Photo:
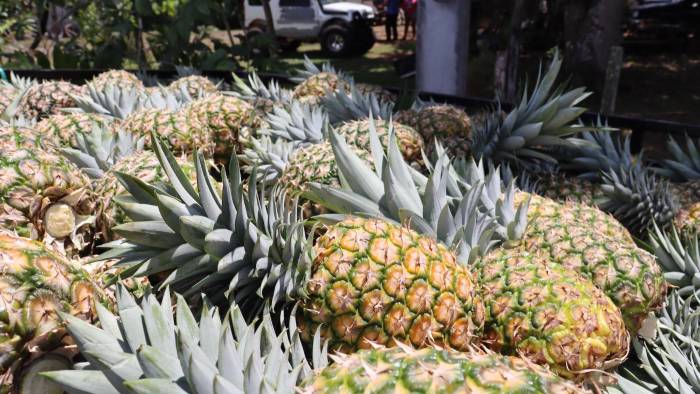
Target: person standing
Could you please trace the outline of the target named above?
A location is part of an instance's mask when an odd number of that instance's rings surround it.
[[[387,0],[386,5],[386,31],[387,41],[393,41],[398,39],[398,33],[397,22],[399,11],[401,7],[402,0]]]
[[[409,29],[410,28],[412,33],[412,37],[415,38],[416,36],[416,26],[417,0],[404,0],[402,7],[404,12],[405,18],[404,32],[403,36],[403,40],[406,40],[408,35]]]

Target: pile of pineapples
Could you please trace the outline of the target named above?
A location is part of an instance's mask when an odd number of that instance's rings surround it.
[[[327,64],[320,68],[307,61],[292,89],[253,74],[228,86],[184,70],[175,81],[148,86],[133,73],[116,70],[106,72],[80,86],[61,81],[35,81],[14,77],[0,86],[0,267],[0,392],[68,393],[502,393],[687,393],[700,391],[700,250],[696,233],[700,216],[700,151],[690,138],[684,148],[671,138],[668,160],[654,162],[631,152],[629,139],[603,122],[583,124],[581,103],[590,93],[558,84],[561,60],[556,53],[534,85],[509,112],[497,105],[472,114],[454,106],[404,98],[379,87],[359,83]]]

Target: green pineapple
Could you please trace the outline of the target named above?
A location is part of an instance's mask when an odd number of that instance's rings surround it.
[[[76,107],[76,102],[73,97],[75,95],[81,95],[83,91],[81,87],[64,81],[49,81],[30,86],[23,95],[19,103],[19,111],[24,117],[41,119],[57,113],[62,109]]]
[[[105,127],[112,123],[113,119],[103,115],[84,113],[63,113],[49,116],[36,124],[35,128],[40,134],[53,136],[64,146],[77,147],[76,135],[79,133],[87,133],[91,131],[93,127]]]
[[[385,393],[416,393],[457,394],[480,393],[486,394],[509,393],[539,393],[564,394],[585,393],[583,389],[554,375],[550,372],[516,357],[510,357],[474,352],[468,353],[456,352],[432,348],[417,350],[404,347],[388,349],[381,348],[361,351],[353,355],[334,357],[335,363],[319,372],[300,392],[306,394],[354,393],[358,394]]]
[[[41,149],[17,146],[15,142],[6,140],[0,142],[3,155],[0,159],[0,222],[3,228],[12,229],[22,236],[45,241],[65,250],[69,253],[79,253],[92,245],[91,230],[95,200],[90,188],[89,179],[74,165],[60,156]]]
[[[105,300],[105,296],[88,273],[41,243],[0,231],[0,339],[0,391],[12,390],[19,393],[54,393],[59,392],[55,386],[38,377],[38,373],[46,370],[70,368],[77,352],[70,347],[72,340],[66,333],[57,314],[61,312],[89,321],[96,318],[96,305]]]
[[[143,82],[133,73],[123,70],[108,70],[97,75],[87,83],[93,86],[98,90],[104,90],[108,86],[113,86],[122,89],[126,89],[144,90]]]

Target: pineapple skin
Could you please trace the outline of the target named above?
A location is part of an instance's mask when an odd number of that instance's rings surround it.
[[[615,219],[599,210],[585,205],[572,203],[560,204],[546,198],[531,195],[530,206],[528,213],[529,224],[522,242],[530,250],[536,250],[546,254],[553,261],[562,265],[567,269],[581,274],[606,293],[621,310],[627,326],[631,332],[636,333],[649,313],[660,307],[665,297],[667,286],[661,269],[651,254],[637,247],[628,231]],[[518,193],[515,200],[523,200],[526,193]]]
[[[76,138],[77,134],[88,134],[92,131],[93,127],[105,127],[113,122],[109,117],[97,114],[85,113],[63,113],[51,115],[39,122],[35,127],[40,134],[54,136],[62,146],[78,147]]]
[[[59,113],[60,109],[75,107],[77,102],[70,95],[81,95],[83,91],[83,87],[64,81],[50,81],[34,85],[27,89],[19,103],[19,111],[25,118],[34,119],[40,119]]]
[[[0,114],[4,112],[12,103],[16,97],[18,93],[17,89],[11,86],[0,86]]]
[[[212,94],[218,92],[217,86],[212,81],[205,77],[197,75],[193,75],[189,76],[183,77],[172,82],[168,87],[172,91],[176,93],[182,90],[186,90],[191,97],[195,98]]]
[[[122,89],[128,89],[145,90],[144,86],[141,80],[133,73],[123,70],[109,70],[99,74],[92,79],[89,83],[95,87],[99,91],[104,90],[109,85]]]
[[[94,196],[91,191],[89,178],[74,165],[59,155],[42,150],[18,147],[11,141],[0,141],[0,151],[4,152],[0,160],[0,227],[14,231],[20,235],[34,239],[43,240],[50,234],[55,238],[54,242],[57,246],[61,245],[72,253],[81,251],[92,242],[92,231],[86,223],[79,228],[69,228],[71,223],[59,223],[51,222],[44,216],[51,209],[63,209],[72,213],[74,217],[92,215],[95,207]],[[73,243],[70,235],[58,235],[70,230],[75,231],[79,244]]]
[[[606,295],[589,281],[580,275],[552,262],[546,254],[527,253],[527,248],[517,247],[513,249],[495,249],[476,264],[481,295],[486,309],[486,320],[484,342],[494,350],[507,354],[519,354],[537,364],[548,364],[553,371],[566,378],[584,377],[580,374],[589,369],[610,369],[621,363],[627,356],[630,338],[620,311]]]
[[[107,298],[100,288],[91,278],[89,273],[40,243],[4,232],[0,232],[0,319],[0,385],[10,385],[12,380],[21,370],[25,361],[42,354],[70,344],[57,313],[59,311],[71,314],[87,321],[94,321],[96,317],[96,304],[106,302]]]
[[[372,343],[393,346],[398,341],[417,347],[424,347],[436,343],[459,350],[467,350],[481,334],[484,322],[484,307],[476,293],[476,284],[472,273],[456,262],[454,255],[433,239],[419,235],[411,230],[374,219],[349,218],[328,228],[314,245],[315,255],[305,293],[300,320],[303,338],[310,341],[320,324],[322,337],[329,340],[329,347],[344,353],[371,347]]]
[[[205,127],[209,134],[209,138],[214,147],[213,153],[216,158],[223,158],[227,162],[231,154],[240,150],[241,145],[246,145],[246,141],[257,134],[257,130],[266,126],[266,122],[258,115],[252,105],[241,99],[235,97],[216,94],[192,101],[186,108],[187,117],[191,117]]]
[[[678,203],[679,208],[673,220],[675,226],[683,232],[692,233],[697,233],[700,229],[700,181],[690,181],[679,183],[670,183],[669,188]]]
[[[593,207],[595,207],[599,199],[604,196],[603,190],[599,184],[573,177],[566,176],[563,174],[548,174],[538,177],[537,182],[543,196],[558,202],[572,202],[584,204]]]
[[[214,146],[204,125],[196,118],[188,116],[187,112],[164,109],[147,108],[132,113],[125,119],[119,127],[132,134],[145,137],[145,144],[151,146],[150,136],[152,132],[167,140],[174,152],[179,153],[190,153],[202,148],[206,156],[211,156],[214,152]]]
[[[425,148],[423,138],[413,128],[393,122],[392,127],[400,150],[405,160],[410,163],[416,162],[422,159],[422,155],[421,151]],[[370,151],[370,120],[364,119],[354,121],[346,122],[340,125],[335,131],[339,134],[345,137],[345,140],[363,150]],[[373,121],[377,135],[381,143],[385,147],[389,145],[389,121],[377,119]]]
[[[350,90],[350,84],[342,78],[336,74],[327,72],[321,72],[311,76],[296,86],[293,92],[293,96],[298,99],[304,99],[311,102],[315,102],[329,93],[342,89],[346,92]]]
[[[302,386],[301,393],[306,394],[355,393],[359,394],[382,393],[419,393],[452,394],[482,393],[487,394],[510,393],[527,393],[578,394],[586,391],[540,367],[527,362],[523,359],[492,354],[466,353],[430,348],[415,350],[408,348],[380,348],[369,350],[364,350],[350,356],[339,356],[333,365],[325,368]]]
[[[415,129],[423,138],[426,142],[427,147],[426,151],[430,157],[434,151],[434,145],[435,139],[440,140],[451,156],[457,158],[464,157],[468,157],[470,153],[472,131],[472,122],[470,118],[462,109],[448,105],[435,105],[423,108],[419,110],[406,110],[397,112],[394,118],[395,122],[409,126]]]
[[[130,221],[125,213],[113,200],[115,196],[127,194],[126,190],[116,177],[116,173],[123,173],[133,176],[150,185],[161,186],[169,181],[156,155],[150,151],[143,151],[127,157],[116,163],[103,177],[96,181],[94,188],[95,192],[100,198],[97,205],[96,227],[99,240],[105,242],[113,241],[117,238],[111,229],[117,225],[126,223]],[[196,184],[196,176],[194,166],[189,158],[178,156],[176,160],[191,182]]]
[[[17,148],[38,149],[43,149],[51,151],[58,149],[61,145],[55,135],[51,134],[47,134],[39,131],[38,127],[31,127],[9,125],[5,126],[0,126],[0,141],[5,141],[8,143],[14,143]]]

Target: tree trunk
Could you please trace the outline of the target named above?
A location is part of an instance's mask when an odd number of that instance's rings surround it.
[[[507,46],[504,51],[499,51],[496,56],[495,81],[495,91],[502,93],[502,99],[507,102],[512,102],[516,99],[517,89],[517,75],[521,41],[522,25],[526,0],[515,0],[511,13],[508,35]]]
[[[601,92],[612,45],[620,45],[622,41],[622,24],[625,6],[625,0],[568,0],[564,9],[564,31],[566,68],[574,77],[577,82],[582,83],[598,92]]]
[[[266,21],[266,29],[270,37],[272,44],[270,50],[270,54],[271,58],[276,58],[278,53],[277,48],[278,50],[277,40],[275,30],[274,21],[270,5],[270,0],[262,0]]]

